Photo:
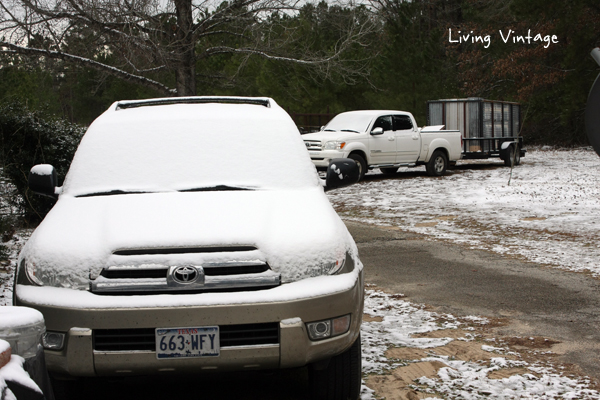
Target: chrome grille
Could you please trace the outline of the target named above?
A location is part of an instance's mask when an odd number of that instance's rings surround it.
[[[321,151],[322,149],[321,145],[321,141],[317,141],[305,140],[304,142],[306,146],[307,150],[312,151]]]
[[[204,263],[200,265],[193,265],[185,264],[177,266],[167,266],[158,264],[124,265],[117,265],[104,268],[96,279],[90,280],[90,288],[93,293],[100,294],[140,294],[179,293],[198,293],[212,291],[234,291],[268,289],[280,285],[281,281],[281,275],[273,271],[267,263],[259,261],[238,261],[234,262]]]

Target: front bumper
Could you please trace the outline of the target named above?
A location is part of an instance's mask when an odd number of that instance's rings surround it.
[[[319,168],[328,168],[329,164],[332,159],[341,158],[347,158],[348,153],[342,151],[328,150],[323,151],[309,151],[309,154],[314,165]]]
[[[270,301],[269,294],[272,289],[256,292],[256,298],[263,301],[229,304],[214,304],[168,307],[110,308],[52,305],[47,301],[36,301],[41,296],[25,296],[21,298],[17,289],[17,305],[32,307],[42,312],[46,321],[47,331],[66,332],[65,345],[61,351],[46,350],[46,361],[48,369],[55,377],[151,375],[169,373],[194,373],[205,370],[234,370],[287,368],[303,366],[341,353],[351,346],[358,336],[362,319],[364,283],[362,269],[348,274],[323,278],[321,285],[330,279],[355,277],[354,284],[334,293],[300,297],[289,300]],[[207,357],[176,359],[157,359],[155,351],[98,351],[94,339],[94,331],[101,329],[130,329],[237,325],[238,324],[278,323],[279,343],[258,345],[222,347],[218,357]],[[342,316],[351,313],[351,323],[348,332],[336,337],[318,341],[310,341],[304,323]],[[297,282],[284,285],[291,292],[306,288],[306,283]],[[148,304],[162,300],[160,296],[145,296]],[[37,289],[48,289],[27,287],[27,292]],[[241,293],[228,293],[235,297]],[[113,298],[127,296],[109,296]]]

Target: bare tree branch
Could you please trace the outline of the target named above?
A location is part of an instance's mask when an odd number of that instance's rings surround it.
[[[126,81],[142,85],[150,88],[169,96],[175,95],[176,91],[156,81],[141,76],[128,73],[120,69],[86,58],[57,51],[32,48],[27,48],[4,42],[0,42],[0,46],[5,47],[0,49],[0,53],[17,54],[33,57],[47,57],[72,62],[80,65],[85,66],[101,71],[107,72]]]

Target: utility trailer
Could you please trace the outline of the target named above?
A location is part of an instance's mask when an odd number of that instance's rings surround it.
[[[462,137],[462,159],[486,159],[492,157],[500,157],[507,166],[520,164],[520,158],[524,156],[526,151],[523,147],[523,139],[520,135],[521,125],[521,109],[520,104],[512,102],[489,100],[476,97],[470,97],[466,99],[447,99],[427,101],[427,125],[431,126],[438,125],[444,125],[447,130],[460,130]]]

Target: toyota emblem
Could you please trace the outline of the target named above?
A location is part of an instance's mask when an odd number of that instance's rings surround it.
[[[191,283],[197,280],[199,275],[198,271],[195,267],[191,266],[181,266],[176,268],[173,272],[173,278],[176,282],[181,283]]]

